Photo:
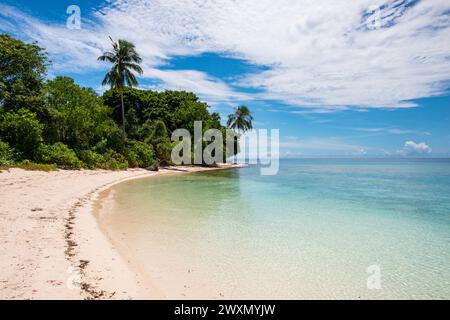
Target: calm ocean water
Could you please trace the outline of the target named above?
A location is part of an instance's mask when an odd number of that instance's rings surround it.
[[[102,215],[101,222],[112,238],[126,250],[129,258],[170,298],[203,298],[342,299],[405,299],[450,298],[450,160],[349,160],[308,159],[308,160],[282,160],[280,172],[277,176],[260,176],[258,168],[190,174],[130,181],[113,188],[114,206]],[[370,266],[380,271],[380,289],[367,289],[367,279],[373,274],[367,272]]]

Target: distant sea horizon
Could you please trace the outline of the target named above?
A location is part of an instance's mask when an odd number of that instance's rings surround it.
[[[390,156],[356,156],[352,155],[346,156],[341,155],[339,156],[334,156],[324,155],[322,156],[318,155],[313,156],[304,156],[302,157],[298,156],[292,157],[288,157],[282,156],[278,158],[281,160],[303,160],[326,159],[331,159],[329,160],[338,159],[350,159],[361,160],[368,159],[366,160],[374,159],[378,159],[382,160],[385,159],[390,160],[388,159],[395,160],[410,160],[431,159],[429,160],[438,159],[444,159],[450,160],[450,156],[420,156],[412,157]],[[247,160],[251,160],[255,161],[259,159],[252,158]]]

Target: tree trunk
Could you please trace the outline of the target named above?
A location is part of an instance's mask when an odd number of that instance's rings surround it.
[[[125,114],[124,99],[123,90],[119,91],[121,92],[121,103],[122,119],[122,128],[124,136],[126,136],[125,123]]]
[[[234,164],[237,164],[238,159],[237,158],[239,150],[239,146],[240,134],[240,130],[238,130],[238,134],[239,136],[235,141],[235,145],[234,149],[235,147],[234,154],[235,152],[234,159]]]

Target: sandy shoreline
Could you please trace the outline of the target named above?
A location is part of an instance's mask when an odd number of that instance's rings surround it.
[[[143,170],[134,170],[114,172],[101,170],[95,171],[74,171],[32,172],[15,169],[0,172],[0,267],[2,271],[0,275],[0,299],[164,299],[162,293],[141,279],[114,247],[107,237],[101,230],[93,213],[93,205],[99,194],[116,184],[132,179],[143,178],[159,175],[211,170],[215,169],[191,167],[181,167],[174,170],[163,170],[156,173]]]

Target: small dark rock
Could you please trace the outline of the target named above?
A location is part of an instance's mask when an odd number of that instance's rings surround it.
[[[217,168],[219,167],[217,163],[215,162],[212,164],[208,164],[204,163],[203,166],[203,167],[212,168]]]

